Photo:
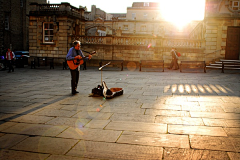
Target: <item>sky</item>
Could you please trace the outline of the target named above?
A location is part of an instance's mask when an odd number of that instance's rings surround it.
[[[193,20],[204,20],[205,0],[117,0],[64,0],[48,0],[50,4],[59,4],[62,2],[67,2],[76,7],[79,8],[79,4],[80,5],[84,7],[87,6],[88,11],[91,11],[91,6],[94,5],[107,13],[127,13],[127,7],[131,7],[133,2],[160,2],[160,7],[159,9],[162,15],[165,20],[171,22],[180,27],[184,26]]]
[[[168,7],[171,7],[168,9],[171,9],[174,3],[174,1],[177,3],[181,2],[182,6],[183,7],[190,6],[190,4],[192,4],[196,7],[190,7],[198,10],[200,9],[198,8],[202,6],[198,4],[201,3],[201,4],[205,2],[205,0],[152,0],[148,1],[150,0],[48,0],[46,1],[50,1],[50,3],[54,3],[69,2],[72,6],[79,7],[79,5],[87,7],[88,11],[91,11],[91,5],[96,5],[96,7],[101,9],[108,13],[126,13],[127,11],[127,7],[131,7],[133,2],[159,2],[163,1],[170,4]],[[183,9],[179,8],[179,12],[183,11],[181,10]],[[179,6],[179,4],[176,5]]]

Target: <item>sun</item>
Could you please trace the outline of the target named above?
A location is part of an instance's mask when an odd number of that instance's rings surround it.
[[[159,10],[161,14],[163,19],[172,23],[178,27],[179,29],[183,27],[193,20],[202,20],[204,19],[205,5],[205,0],[168,0],[160,0],[160,3]]]

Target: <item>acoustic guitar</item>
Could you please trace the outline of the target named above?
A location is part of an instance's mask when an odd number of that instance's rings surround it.
[[[67,63],[68,65],[71,70],[75,70],[78,66],[83,64],[84,62],[84,58],[85,60],[88,56],[83,57],[79,56],[78,56],[73,60],[68,60]],[[96,51],[93,51],[92,53],[85,51],[83,51],[89,53],[89,55],[97,54],[96,53]]]

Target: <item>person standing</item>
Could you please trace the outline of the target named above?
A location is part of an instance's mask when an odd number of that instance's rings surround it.
[[[6,55],[7,64],[9,68],[8,74],[9,73],[10,73],[12,69],[12,72],[14,72],[13,64],[14,58],[15,60],[15,56],[14,52],[10,51],[12,50],[8,48],[8,52],[7,50]]]
[[[80,49],[81,47],[81,42],[79,41],[74,41],[73,43],[74,47],[70,48],[68,53],[66,57],[66,59],[67,61],[77,59],[82,59],[82,57],[84,61],[90,60],[92,56],[90,55],[87,57],[85,57]],[[74,95],[80,92],[77,91],[77,87],[79,79],[80,65],[75,69],[70,69],[71,75],[71,83],[72,95]]]
[[[173,48],[172,48],[171,52],[172,58],[172,60],[169,68],[167,69],[172,69],[176,70],[179,69],[178,60],[177,50]]]

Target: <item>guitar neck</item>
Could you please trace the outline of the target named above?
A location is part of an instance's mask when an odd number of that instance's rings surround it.
[[[89,54],[93,54],[93,53],[83,50],[81,51],[85,52]]]

